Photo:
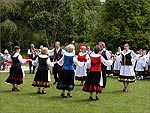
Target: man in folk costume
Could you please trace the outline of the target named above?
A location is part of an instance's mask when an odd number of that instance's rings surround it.
[[[123,82],[123,91],[127,92],[128,91],[128,87],[129,83],[131,83],[135,82],[136,78],[135,80],[135,75],[133,63],[133,60],[137,60],[139,57],[135,52],[134,54],[134,51],[129,49],[129,44],[125,44],[124,47],[124,49],[121,53],[119,57],[121,58],[119,58],[121,62],[121,66],[120,73],[118,80],[119,82]]]
[[[103,42],[99,42],[100,52],[100,53],[104,58],[106,60],[110,60],[111,59],[111,55],[109,51],[107,50],[106,49],[105,43]],[[101,66],[102,70],[103,82],[103,88],[107,87],[106,86],[106,72],[107,66],[106,66],[102,64]]]
[[[35,49],[36,51],[34,44],[31,44],[30,46],[30,50],[29,48],[27,54],[28,54],[30,59],[34,60],[35,54]],[[33,75],[36,67],[34,65],[33,67],[33,71],[32,68],[32,63],[33,62],[29,61],[29,65],[30,75],[32,73]]]
[[[55,43],[55,48],[51,50],[48,51],[48,55],[50,56],[54,56],[53,61],[56,62],[60,60],[64,54],[65,50],[61,49],[60,47],[60,43],[61,42],[57,41]],[[53,72],[55,81],[54,84],[56,84],[59,80],[59,79],[61,76],[62,70],[62,66],[61,66],[56,63],[53,68]]]

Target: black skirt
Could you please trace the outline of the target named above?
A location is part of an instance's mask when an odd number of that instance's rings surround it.
[[[76,76],[75,79],[79,81],[85,81],[87,77],[88,76],[84,76],[80,77]]]
[[[36,74],[34,78],[34,81],[32,82],[32,86],[39,87],[46,87],[44,88],[49,87],[50,87],[50,82],[48,80],[48,70],[37,70]]]
[[[17,85],[23,84],[23,75],[22,68],[20,67],[13,67],[13,65],[10,69],[10,74],[8,78],[6,80],[7,83],[14,84],[19,84]]]
[[[101,74],[102,73],[93,71],[92,73],[92,71],[90,72],[89,73],[86,80],[82,90],[86,92],[97,92],[101,93],[102,89],[102,87],[100,85]]]
[[[62,74],[58,83],[56,87],[58,90],[73,90],[74,88],[74,70],[62,70]]]
[[[119,75],[118,81],[121,82],[125,82],[132,83],[136,81],[136,77],[134,76],[125,76]]]

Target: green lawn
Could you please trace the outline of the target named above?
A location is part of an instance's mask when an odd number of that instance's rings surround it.
[[[24,81],[24,84],[20,86],[20,92],[11,92],[11,85],[8,85],[4,83],[6,78],[8,77],[8,73],[0,73],[0,113],[150,113],[150,79],[138,81],[134,83],[129,86],[129,92],[122,92],[122,83],[117,82],[117,78],[115,77],[109,77],[107,80],[107,87],[103,92],[103,93],[99,95],[100,99],[100,100],[96,101],[92,101],[88,100],[89,96],[89,94],[85,92],[82,91],[82,87],[78,86],[79,82],[77,82],[75,88],[72,93],[74,97],[70,98],[61,98],[60,95],[61,91],[60,91],[56,89],[56,85],[51,85],[51,87],[46,89],[47,93],[46,95],[38,94],[36,94],[37,88],[31,86],[31,83],[35,75],[31,74],[26,74],[26,77]]]

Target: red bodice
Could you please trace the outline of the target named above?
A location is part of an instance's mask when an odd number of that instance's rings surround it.
[[[90,55],[91,60],[91,64],[90,71],[100,71],[101,73],[101,56],[97,57],[91,57]]]
[[[86,54],[82,56],[78,55],[78,60],[81,62],[87,62],[86,55]]]

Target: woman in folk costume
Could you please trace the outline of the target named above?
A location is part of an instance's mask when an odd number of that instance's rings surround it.
[[[118,52],[116,52],[115,57],[116,61],[115,59],[114,66],[114,75],[112,76],[119,76],[121,65],[121,61],[120,63],[119,57],[121,53],[121,47],[118,47]]]
[[[76,72],[75,76],[76,80],[77,80],[81,81],[81,85],[80,83],[81,87],[83,85],[83,81],[85,81],[87,76],[87,68],[85,64],[84,66],[80,67],[82,66],[76,66]],[[79,53],[77,57],[78,61],[86,63],[89,59],[89,56],[86,52],[86,47],[84,46],[81,47],[81,52]]]
[[[53,67],[54,65],[54,63],[50,61],[48,54],[47,56],[48,52],[48,48],[44,47],[43,47],[41,51],[41,52],[40,56],[39,54],[35,61],[32,62],[34,66],[38,67],[37,68],[37,71],[35,77],[34,76],[34,81],[32,82],[32,86],[38,87],[38,89],[37,93],[39,94],[43,93],[41,94],[46,94],[45,88],[50,87],[50,82],[49,84],[50,78],[50,76],[49,67]],[[40,91],[41,87],[43,87],[42,92]]]
[[[149,55],[148,55],[146,50],[142,50],[144,51],[142,52],[143,54],[144,59],[145,57],[146,64],[145,64],[144,77],[145,77],[149,75],[148,72],[148,67]]]
[[[144,50],[140,51],[139,58],[137,59],[135,69],[137,77],[139,80],[142,79],[143,79],[145,69],[146,65],[146,60],[145,56],[144,56],[142,51]]]
[[[19,91],[18,86],[19,85],[23,84],[23,77],[25,76],[24,72],[21,67],[21,64],[26,63],[28,61],[33,61],[30,59],[23,59],[21,55],[20,54],[20,48],[19,46],[15,46],[14,49],[14,51],[11,56],[12,62],[12,64],[10,70],[10,74],[6,81],[6,83],[8,83],[12,84],[12,91]]]
[[[101,68],[102,62],[105,66],[112,65],[113,61],[111,60],[105,60],[102,55],[99,54],[100,49],[99,46],[95,46],[94,48],[94,52],[90,55],[90,59],[87,64],[88,67],[90,67],[89,69],[89,73],[86,80],[84,85],[83,87],[83,91],[88,92],[90,92],[90,96],[89,99],[92,100],[93,100],[93,92],[96,92],[96,100],[99,100],[98,96],[99,92],[100,94],[103,88],[103,83],[102,72]]]
[[[133,61],[137,59],[138,57],[139,56],[135,54],[134,51],[129,49],[129,44],[125,44],[124,46],[124,50],[122,51],[119,57],[120,61],[121,61],[121,65],[120,74],[118,80],[119,82],[123,82],[123,91],[127,92],[128,91],[128,87],[129,83],[131,83],[135,82],[136,78],[135,80],[135,74],[134,70]]]
[[[60,90],[62,90],[61,96],[64,97],[65,97],[65,90],[69,91],[68,92],[67,95],[68,97],[72,97],[71,90],[75,89],[74,88],[74,64],[76,64],[78,66],[84,66],[84,62],[79,62],[75,56],[74,51],[75,48],[73,44],[69,44],[67,48],[67,52],[65,52],[64,56],[57,62],[59,65],[63,65],[62,70],[62,75],[59,82],[58,83],[56,88]]]

